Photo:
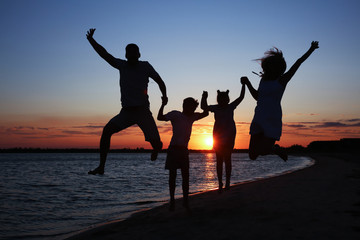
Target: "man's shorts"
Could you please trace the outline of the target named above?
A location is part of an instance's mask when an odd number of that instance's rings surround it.
[[[167,150],[167,156],[166,160],[165,169],[173,170],[178,169],[189,169],[189,153],[187,148],[186,147],[178,146],[169,146],[169,148]]]
[[[120,113],[111,119],[108,124],[113,124],[117,126],[117,132],[127,128],[135,124],[136,124],[140,127],[144,134],[146,141],[160,141],[159,133],[155,122],[151,112],[148,107],[127,107],[121,109]]]

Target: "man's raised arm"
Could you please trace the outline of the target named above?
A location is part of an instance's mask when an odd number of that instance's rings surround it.
[[[92,28],[88,30],[86,36],[88,40],[96,52],[106,61],[112,66],[115,68],[117,68],[116,59],[110,54],[106,51],[106,49],[96,42],[93,37],[94,33],[96,29]]]

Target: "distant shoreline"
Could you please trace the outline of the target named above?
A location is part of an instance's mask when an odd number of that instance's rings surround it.
[[[290,154],[299,154],[319,152],[357,152],[360,145],[360,138],[344,138],[339,140],[321,141],[313,141],[306,147],[296,144],[289,147],[283,148]],[[28,148],[17,147],[13,148],[6,148],[0,149],[0,153],[99,153],[99,149],[95,148]],[[153,150],[150,149],[138,148],[130,149],[132,148],[123,148],[121,149],[110,149],[109,153],[149,153]],[[214,153],[214,150],[189,149],[189,153]],[[232,153],[248,153],[248,149],[234,149]],[[163,149],[161,152],[165,153],[167,149]]]
[[[78,148],[66,148],[62,149],[42,148],[9,148],[7,149],[0,149],[0,153],[99,153],[99,149],[85,148],[86,149]],[[108,151],[111,153],[149,153],[153,150],[149,149],[137,148],[136,149],[124,148],[122,149],[112,149]],[[216,151],[212,150],[202,150],[190,149],[189,152],[192,153],[213,153]],[[233,152],[236,153],[248,153],[248,149],[234,149]],[[166,149],[164,149],[159,152],[166,153]]]

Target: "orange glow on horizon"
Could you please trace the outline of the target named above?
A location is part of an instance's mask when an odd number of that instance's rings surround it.
[[[0,121],[0,149],[14,148],[98,148],[101,134],[104,124],[104,120],[91,123],[86,123],[86,119],[59,118],[58,120],[41,119],[37,121],[32,119],[24,122],[12,122]],[[338,140],[342,138],[355,138],[359,136],[360,128],[352,122],[348,122],[344,121],[337,125],[333,123],[318,121],[320,122],[298,122],[284,123],[283,132],[281,139],[277,144],[284,147],[289,147],[296,144],[306,147],[311,141],[334,140]],[[111,140],[111,149],[116,149],[129,148],[134,149],[138,148],[151,149],[150,143],[145,141],[143,133],[139,127],[134,126],[118,133],[114,134]],[[188,148],[195,150],[211,150],[213,146],[212,132],[213,126],[213,122],[205,122],[194,123]],[[249,132],[249,124],[241,124],[237,125],[237,131],[234,149],[248,149],[250,137]],[[172,135],[171,125],[168,123],[158,125],[161,139],[163,143],[163,149],[167,149],[169,145]]]

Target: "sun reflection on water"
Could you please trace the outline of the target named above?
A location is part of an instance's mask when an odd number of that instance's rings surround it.
[[[213,153],[209,153],[205,154],[206,161],[205,162],[205,178],[206,180],[204,185],[208,188],[212,189],[217,187],[216,165],[216,163],[215,154]]]

